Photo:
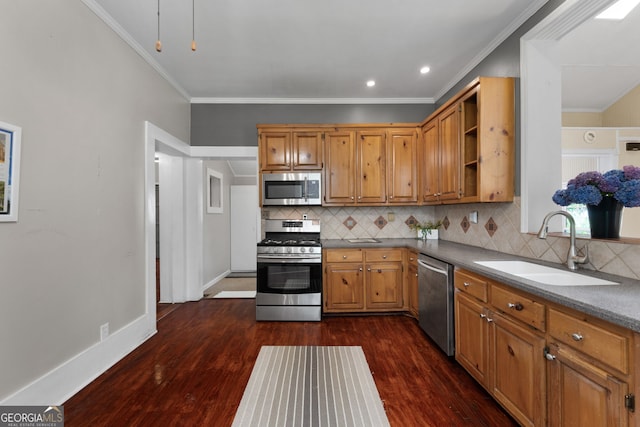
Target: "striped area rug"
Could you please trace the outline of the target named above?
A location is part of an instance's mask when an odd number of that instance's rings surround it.
[[[357,346],[262,346],[231,427],[252,426],[266,427],[299,426],[321,427],[328,426],[348,427],[353,426],[372,427],[389,425],[384,409],[361,347]]]

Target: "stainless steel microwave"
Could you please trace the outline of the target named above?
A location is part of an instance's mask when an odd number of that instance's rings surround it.
[[[321,172],[311,172],[309,173],[266,173],[262,175],[262,206],[309,205],[321,205]]]

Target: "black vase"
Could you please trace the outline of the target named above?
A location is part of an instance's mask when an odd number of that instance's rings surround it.
[[[592,238],[601,238],[618,239],[620,236],[620,228],[623,205],[613,197],[605,196],[599,205],[587,205],[589,219]]]

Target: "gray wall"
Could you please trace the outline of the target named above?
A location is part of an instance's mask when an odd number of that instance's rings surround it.
[[[207,186],[206,177],[207,168],[211,168],[215,171],[223,174],[223,213],[219,214],[209,214],[206,210],[206,202],[204,203],[203,238],[203,284],[207,284],[219,276],[230,270],[231,263],[230,256],[231,247],[230,238],[230,185],[232,185],[234,177],[226,161],[218,160],[205,160],[203,164],[203,187],[206,193]]]
[[[276,104],[193,104],[191,115],[191,145],[198,146],[257,146],[257,134],[256,125],[272,123],[276,124],[357,123],[422,122],[434,109],[434,104],[403,104],[399,105],[387,104]]]
[[[0,223],[0,401],[76,356],[84,354],[100,341],[100,325],[109,321],[111,334],[145,315],[145,199],[144,176],[145,119],[185,141],[189,140],[190,104],[79,0],[20,1],[0,0],[0,51],[5,59],[0,78],[0,120],[23,127],[19,216],[18,223]]]

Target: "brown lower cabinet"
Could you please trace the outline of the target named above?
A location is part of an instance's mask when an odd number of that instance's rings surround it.
[[[377,249],[325,249],[323,256],[324,268],[323,289],[324,313],[402,311],[406,309],[404,302],[404,270],[403,265],[404,249],[391,248]]]
[[[635,361],[640,347],[639,335],[621,327],[528,294],[469,271],[457,269],[455,273],[455,313],[456,359],[522,426],[617,426],[640,425],[640,420],[635,415],[633,390],[637,390]]]

